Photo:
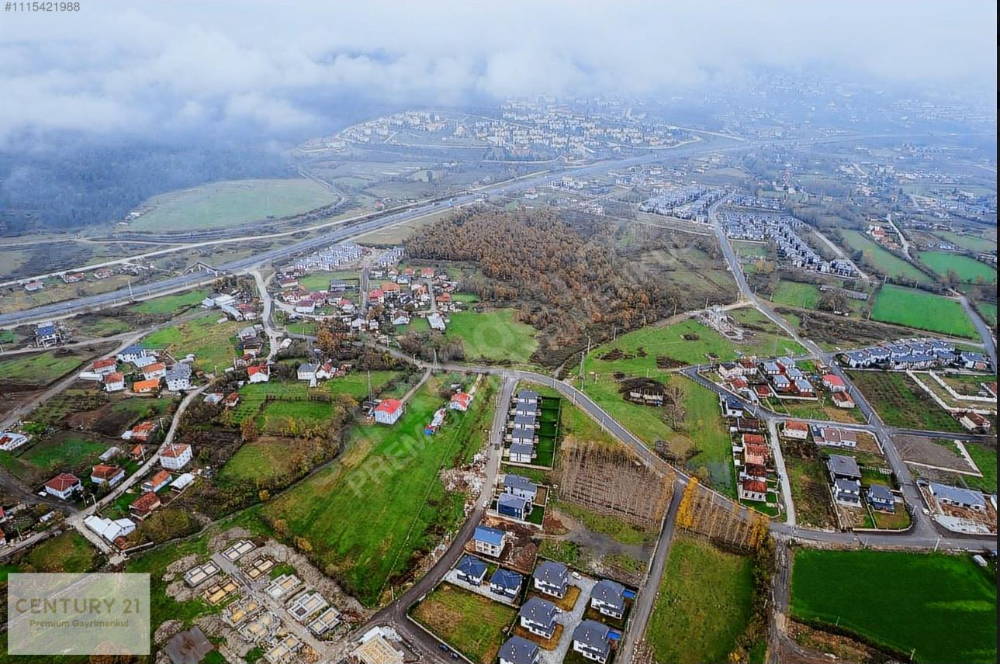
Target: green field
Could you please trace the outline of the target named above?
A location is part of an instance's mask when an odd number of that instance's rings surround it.
[[[859,231],[853,230],[843,230],[842,235],[852,251],[862,251],[867,261],[875,265],[878,270],[887,275],[894,278],[901,278],[907,281],[916,281],[922,283],[930,283],[930,278],[909,262],[894,255],[871,240]]]
[[[885,284],[879,291],[872,312],[873,320],[960,337],[973,338],[977,336],[976,329],[959,302],[943,297],[922,291]]]
[[[213,312],[176,326],[155,331],[143,339],[142,345],[148,348],[164,349],[175,358],[182,358],[191,353],[195,354],[194,368],[208,372],[221,372],[232,365],[232,361],[237,355],[235,335],[243,324],[233,321],[218,323],[221,315],[217,312]]]
[[[414,607],[411,614],[414,619],[471,660],[483,664],[491,664],[495,659],[504,639],[504,631],[515,621],[516,609],[447,583],[442,583],[422,601]]]
[[[772,302],[800,308],[815,309],[821,294],[818,287],[812,284],[782,280],[773,294],[771,300]]]
[[[813,623],[835,625],[908,657],[912,650],[914,661],[927,663],[976,662],[995,662],[997,657],[996,582],[967,556],[895,552],[800,549],[795,552],[792,577],[791,610],[793,617]]]
[[[31,567],[33,572],[42,573],[80,573],[92,571],[97,561],[97,552],[87,540],[76,531],[71,530],[49,539],[33,548],[25,558],[25,562]]]
[[[977,306],[981,315],[987,323],[995,328],[997,325],[997,305],[988,303],[978,303]]]
[[[944,276],[950,271],[954,271],[962,282],[975,282],[979,279],[988,284],[997,282],[997,273],[996,269],[967,256],[945,252],[923,252],[919,254],[920,260],[938,274]]]
[[[836,523],[832,508],[827,475],[824,465],[819,460],[797,458],[786,455],[785,462],[798,522],[801,525],[820,528],[834,527]]]
[[[465,351],[465,360],[472,361],[482,358],[491,361],[508,360],[515,363],[528,363],[539,344],[535,338],[536,332],[531,326],[515,320],[513,309],[500,309],[486,313],[458,312],[449,314],[450,319],[445,335],[449,338],[461,338]]]
[[[998,248],[996,241],[977,236],[960,234],[949,231],[942,231],[934,233],[939,237],[957,246],[971,251],[984,252],[994,251]]]
[[[83,364],[83,360],[78,356],[50,350],[36,354],[24,355],[11,359],[0,360],[0,382],[5,382],[36,385],[46,385],[67,374],[77,369]]]
[[[356,427],[348,449],[339,462],[324,469],[263,507],[263,515],[276,530],[307,539],[311,556],[320,568],[340,581],[345,589],[367,606],[377,606],[387,585],[404,580],[418,556],[435,546],[443,533],[456,525],[462,519],[464,495],[446,492],[438,474],[440,469],[466,462],[484,444],[483,427],[489,427],[491,382],[481,384],[473,407],[464,415],[452,410],[444,427],[431,437],[422,432],[434,412],[444,404],[438,379],[432,379],[408,401],[406,412],[394,426],[372,425]]]
[[[773,325],[754,309],[745,309],[732,312],[733,316],[742,322],[765,327],[768,331],[763,332],[753,331],[752,336],[746,343],[738,344],[729,341],[713,330],[692,319],[665,326],[653,325],[620,336],[614,341],[599,346],[588,355],[585,371],[601,374],[610,374],[618,371],[637,376],[658,371],[657,356],[662,356],[687,365],[709,363],[708,355],[712,354],[722,361],[736,359],[740,354],[773,356],[788,354],[794,356],[803,354],[804,350],[797,343],[783,335],[772,330]],[[614,351],[619,351],[626,356],[618,359],[601,359]]]
[[[971,476],[963,475],[963,480],[971,487],[993,494],[997,493],[997,474],[998,468],[997,451],[995,447],[990,447],[984,444],[971,442],[967,442],[963,445],[984,477],[979,478]]]
[[[166,231],[199,230],[229,227],[264,219],[270,216],[277,218],[297,214],[328,205],[336,200],[337,196],[319,183],[304,178],[298,179],[247,180],[223,181],[159,195],[148,200],[143,204],[154,208],[129,224],[136,231]]]
[[[897,427],[952,432],[963,432],[962,427],[949,413],[941,408],[917,385],[906,374],[897,372],[855,371],[849,373],[852,382],[865,396],[887,425]]]
[[[725,662],[750,618],[752,610],[753,582],[751,561],[747,558],[720,551],[705,541],[678,535],[673,541],[664,574],[645,635],[657,661],[681,664],[695,664],[707,662]]]
[[[199,306],[202,300],[210,293],[204,290],[197,290],[150,299],[134,305],[130,308],[135,312],[143,314],[174,314],[184,308]]]

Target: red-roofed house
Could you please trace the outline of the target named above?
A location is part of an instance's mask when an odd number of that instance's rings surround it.
[[[158,379],[163,378],[166,374],[166,367],[164,363],[160,362],[151,364],[142,369],[144,378],[147,380]]]
[[[376,422],[389,425],[394,424],[402,414],[404,410],[404,403],[395,399],[384,399],[376,406],[374,414]]]
[[[144,519],[161,505],[160,499],[155,493],[147,492],[135,500],[130,506],[130,511],[133,516],[140,520]]]
[[[767,493],[767,487],[766,482],[750,478],[746,478],[739,483],[739,499],[760,502],[766,501]]]
[[[96,465],[92,468],[91,481],[95,484],[102,484],[106,483],[112,486],[124,479],[125,475],[125,470],[121,467],[100,464],[102,465]]]
[[[45,491],[50,495],[66,500],[72,497],[73,493],[82,491],[82,485],[78,477],[67,473],[63,473],[54,477],[45,483]]]
[[[141,487],[144,492],[156,492],[168,485],[172,479],[171,474],[165,470],[160,470],[154,474],[148,479],[142,482]]]
[[[94,372],[102,376],[116,372],[117,365],[117,361],[114,357],[97,360],[93,363],[92,367]]]
[[[167,445],[160,456],[160,462],[162,467],[172,470],[181,470],[193,457],[193,451],[190,445],[182,443]]]
[[[103,378],[104,389],[108,392],[115,392],[124,390],[125,386],[125,380],[124,375],[120,372],[116,372],[105,375]]]
[[[255,365],[248,367],[247,372],[248,372],[249,382],[254,383],[269,382],[269,367],[265,365]]]
[[[453,395],[449,404],[449,408],[452,409],[462,411],[467,411],[473,399],[473,395],[463,392],[459,392]]]
[[[790,420],[783,423],[782,432],[786,438],[804,440],[808,438],[809,430],[808,423],[800,421]]]
[[[847,390],[846,386],[843,380],[838,376],[834,374],[825,374],[822,378],[822,383],[824,387],[832,392],[842,392]]]

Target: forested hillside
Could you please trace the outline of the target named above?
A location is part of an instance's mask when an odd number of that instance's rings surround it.
[[[620,332],[660,318],[673,307],[674,298],[659,284],[638,277],[614,248],[613,229],[609,226],[587,229],[587,238],[565,223],[551,210],[507,212],[480,209],[462,211],[425,229],[407,242],[407,253],[415,258],[470,262],[479,265],[479,272],[462,288],[476,293],[486,302],[518,307],[518,318],[544,332],[536,359],[547,364],[557,364],[586,344],[588,332],[595,341],[611,333],[613,326]]]

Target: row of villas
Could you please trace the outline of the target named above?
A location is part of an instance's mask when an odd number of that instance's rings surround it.
[[[521,464],[532,464],[537,456],[537,450],[541,398],[539,394],[532,390],[523,389],[518,391],[513,400],[506,437],[510,442],[508,458],[509,462]]]
[[[973,371],[988,371],[991,366],[989,359],[981,353],[957,349],[953,343],[938,339],[926,338],[904,339],[898,341],[840,353],[837,357],[843,365],[852,368],[876,368],[893,370],[924,369],[943,367],[953,367]]]
[[[850,261],[843,259],[826,260],[798,235],[797,230],[804,226],[803,222],[788,215],[778,215],[755,212],[726,210],[720,213],[719,217],[729,238],[754,242],[766,242],[773,241],[777,247],[778,255],[797,268],[844,278],[855,278],[861,276]]]
[[[722,363],[716,368],[719,376],[728,389],[755,402],[772,398],[813,400],[819,397],[821,389],[828,392],[835,406],[846,409],[854,408],[856,404],[848,392],[845,382],[837,375],[824,370],[815,376],[811,376],[797,366],[796,360],[786,356],[775,359],[758,360],[754,357],[745,357],[735,361]]]

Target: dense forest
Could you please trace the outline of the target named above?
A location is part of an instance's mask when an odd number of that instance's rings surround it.
[[[5,235],[43,231],[75,230],[85,226],[119,220],[129,211],[153,195],[217,180],[291,176],[295,171],[279,153],[238,141],[222,143],[194,142],[167,144],[148,142],[132,142],[116,144],[81,143],[73,141],[57,148],[12,144],[0,152],[0,231]]]
[[[614,229],[607,225],[586,228],[579,232],[559,218],[554,210],[506,212],[483,209],[461,211],[429,227],[406,243],[407,253],[415,258],[477,263],[479,270],[462,288],[478,294],[485,302],[517,307],[519,319],[544,332],[536,359],[547,364],[558,364],[587,343],[588,333],[595,342],[611,335],[613,326],[620,332],[662,317],[672,308],[674,300],[663,287],[648,279],[637,278],[621,255],[615,250]]]

